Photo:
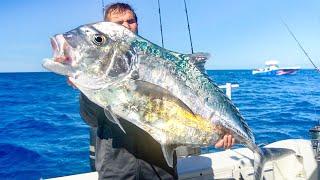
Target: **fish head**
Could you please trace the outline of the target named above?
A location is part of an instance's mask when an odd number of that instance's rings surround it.
[[[91,89],[99,89],[118,82],[129,76],[135,61],[134,48],[130,47],[130,42],[134,39],[136,35],[124,27],[111,22],[99,22],[92,24],[84,25],[63,34],[57,34],[51,38],[51,44],[53,52],[53,58],[45,60],[43,64],[44,67],[49,70],[59,74],[68,76],[72,83],[77,87],[83,87]]]

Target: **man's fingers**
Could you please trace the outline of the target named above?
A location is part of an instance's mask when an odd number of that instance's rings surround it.
[[[225,136],[224,140],[225,138],[225,143],[224,148],[227,149],[230,147],[231,141],[230,135],[225,135],[224,138]]]
[[[232,138],[232,142],[231,146],[233,146],[235,143],[235,138]]]
[[[232,135],[228,134],[229,135],[224,135],[223,138],[218,141],[215,145],[216,148],[221,148],[228,149],[232,147],[234,145],[235,141],[235,140]]]
[[[219,140],[215,145],[215,148],[221,148],[223,145],[223,139]]]
[[[224,143],[223,142],[224,149],[227,149],[228,145],[228,135],[226,135],[223,137],[223,141]]]
[[[234,138],[232,138],[232,135],[228,135],[228,148],[229,150],[232,146],[234,142]]]

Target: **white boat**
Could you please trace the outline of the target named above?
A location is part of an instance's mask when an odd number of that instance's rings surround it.
[[[253,162],[253,152],[247,148],[239,148],[237,149],[227,150],[220,152],[211,153],[195,156],[179,157],[177,165],[178,167],[179,179],[189,180],[208,179],[241,179],[250,180],[254,179],[252,162]],[[264,169],[264,174],[265,180],[320,180],[318,163],[315,158],[315,154],[310,140],[296,139],[289,139],[275,142],[266,146],[267,147],[282,148],[286,148],[294,150],[297,153],[280,159],[267,162]],[[98,179],[98,175],[96,171],[91,173],[87,173],[61,177],[50,179],[53,180],[65,180]]]
[[[263,68],[253,69],[252,72],[253,75],[281,75],[294,74],[301,68],[299,67],[288,67],[280,68],[278,64],[279,64],[279,62],[275,60],[265,61],[265,67]]]

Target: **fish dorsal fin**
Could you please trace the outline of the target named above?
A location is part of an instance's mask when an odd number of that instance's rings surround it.
[[[205,71],[206,71],[204,66],[207,60],[208,59],[210,58],[210,54],[208,53],[193,53],[195,54],[190,54],[186,55],[189,57],[189,62],[195,65],[201,72],[205,73]]]
[[[107,106],[104,110],[104,112],[107,118],[112,122],[118,125],[121,130],[125,133],[126,133],[124,129],[120,123],[119,119],[117,118],[115,114],[113,114],[113,113],[110,106]]]
[[[175,147],[173,145],[169,145],[165,144],[167,145],[161,145],[162,151],[165,159],[168,165],[168,166],[173,167],[173,159],[174,151]]]

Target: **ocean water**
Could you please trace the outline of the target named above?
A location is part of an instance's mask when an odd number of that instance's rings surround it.
[[[0,73],[0,179],[33,179],[48,178],[79,173],[89,172],[89,144],[88,127],[81,119],[79,115],[78,92],[67,85],[65,77],[59,76],[52,73]],[[296,75],[265,77],[254,77],[249,70],[208,71],[208,73],[218,85],[228,82],[239,84],[239,88],[232,89],[232,99],[248,123],[255,135],[257,143],[266,144],[289,138],[309,138],[308,130],[315,125],[320,118],[320,74],[313,70],[301,70]]]

